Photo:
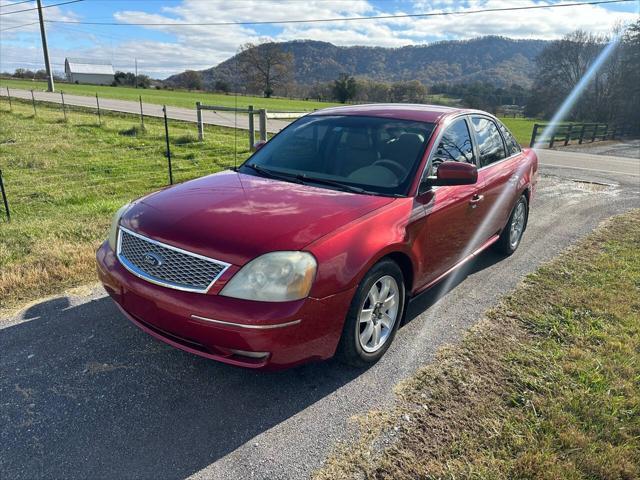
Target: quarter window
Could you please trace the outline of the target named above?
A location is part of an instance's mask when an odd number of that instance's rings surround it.
[[[457,120],[448,127],[442,137],[432,158],[432,170],[431,175],[435,175],[438,167],[442,162],[449,161],[462,162],[474,164],[475,160],[473,150],[470,134],[465,120],[462,118]]]
[[[498,125],[505,141],[507,152],[507,156],[511,156],[516,154],[520,152],[521,148],[519,144],[509,130],[500,122],[498,122]]]
[[[480,165],[485,166],[503,159],[506,157],[504,144],[501,136],[494,122],[484,117],[473,117],[472,122],[476,135],[480,158]]]

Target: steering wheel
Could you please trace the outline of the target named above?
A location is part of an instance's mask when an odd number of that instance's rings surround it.
[[[373,165],[376,166],[381,166],[386,168],[390,170],[397,176],[398,180],[405,178],[408,173],[408,171],[403,165],[396,161],[389,159],[382,159],[374,162]]]

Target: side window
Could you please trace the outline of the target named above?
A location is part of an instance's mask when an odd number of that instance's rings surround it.
[[[470,134],[465,120],[462,118],[455,121],[446,129],[438,145],[435,153],[432,158],[432,168],[431,175],[435,175],[438,167],[442,162],[449,161],[464,162],[474,164],[475,160],[473,150]]]
[[[494,122],[484,117],[473,117],[472,122],[476,135],[480,158],[480,166],[482,167],[498,161],[504,159],[506,155],[502,138]]]
[[[507,152],[507,156],[511,156],[516,154],[520,152],[521,148],[519,144],[509,130],[500,122],[498,122],[498,125],[505,141]]]

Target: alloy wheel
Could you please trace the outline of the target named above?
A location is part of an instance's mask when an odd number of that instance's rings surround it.
[[[524,228],[526,216],[526,210],[524,202],[520,201],[517,205],[513,215],[510,227],[509,241],[512,249],[516,248],[521,239]]]
[[[397,320],[399,309],[399,288],[396,279],[388,274],[379,279],[373,284],[366,297],[359,313],[359,340],[361,348],[368,353],[373,353],[377,351],[386,343],[390,336]]]

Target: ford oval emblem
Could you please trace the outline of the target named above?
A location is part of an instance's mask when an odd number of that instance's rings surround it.
[[[162,265],[162,258],[158,255],[154,253],[148,252],[143,255],[143,259],[146,264],[152,267],[158,267]]]

